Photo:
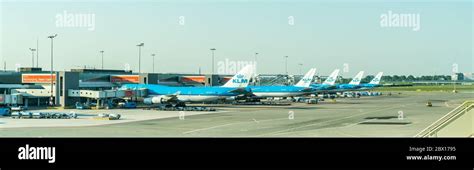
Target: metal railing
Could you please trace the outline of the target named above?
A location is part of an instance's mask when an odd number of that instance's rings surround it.
[[[286,84],[288,80],[287,79],[286,75],[273,75],[269,76],[265,75],[261,75],[260,77],[260,81],[261,85],[281,85]]]
[[[474,108],[474,101],[465,101],[465,102],[448,113],[444,116],[439,119],[426,128],[416,135],[414,136],[417,137],[425,137],[436,136],[437,132],[459,117],[468,112],[473,108]]]

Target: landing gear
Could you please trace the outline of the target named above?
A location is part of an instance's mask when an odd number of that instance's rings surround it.
[[[176,104],[175,107],[186,107],[186,104],[184,102],[180,102]]]
[[[172,103],[164,105],[166,107],[164,108],[169,108],[182,107],[186,107],[186,104],[183,102],[180,102],[176,103]]]
[[[260,99],[258,98],[249,98],[244,102],[260,102]]]
[[[288,100],[292,102],[296,102],[296,99],[292,96],[293,97],[289,97]]]

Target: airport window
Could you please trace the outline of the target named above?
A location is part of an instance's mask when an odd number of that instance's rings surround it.
[[[64,95],[63,94],[63,89],[64,87],[63,86],[64,82],[63,77],[62,75],[60,78],[60,96]]]

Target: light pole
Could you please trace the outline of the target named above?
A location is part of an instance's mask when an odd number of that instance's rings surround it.
[[[257,72],[256,68],[257,70],[257,55],[260,53],[256,52],[254,56],[254,68],[255,66],[254,71],[255,75]]]
[[[212,74],[214,74],[214,51],[217,49],[214,48],[209,49],[211,50],[212,54]]]
[[[98,52],[102,53],[101,54],[101,67],[103,71],[104,68],[104,51],[102,50]]]
[[[32,53],[32,68],[35,66],[34,61],[34,53],[36,50],[37,49],[30,48],[29,49]]]
[[[287,66],[287,62],[288,56],[284,56],[285,58],[285,71],[286,75],[288,75]]]
[[[456,80],[458,79],[458,75],[455,73],[457,72],[453,72],[453,76],[454,78],[455,79],[451,78],[453,82],[453,87],[454,89],[453,88],[453,93],[457,93],[456,88]]]
[[[55,105],[54,101],[53,92],[53,39],[58,35],[56,34],[46,37],[51,39],[51,68],[50,72],[51,88],[50,105],[53,106]]]
[[[36,52],[36,67],[39,68],[39,38],[37,38],[37,40],[36,47],[37,45]]]
[[[151,54],[152,58],[152,66],[153,68],[152,69],[154,74],[155,72],[155,54]]]
[[[302,75],[302,68],[303,64],[301,63],[297,64],[300,66],[299,71],[300,75]]]
[[[139,61],[138,59],[139,63],[138,73],[141,73],[141,47],[144,46],[144,43],[141,43],[137,45],[139,49],[139,54],[138,52]]]
[[[257,55],[260,53],[255,53],[254,57],[254,61],[257,62]]]

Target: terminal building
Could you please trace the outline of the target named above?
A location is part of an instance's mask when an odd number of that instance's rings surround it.
[[[55,71],[51,74],[49,70],[45,71],[40,68],[20,68],[16,71],[0,71],[0,106],[15,106],[20,105],[28,107],[45,107],[51,104],[61,107],[73,107],[77,102],[84,103],[97,102],[96,105],[102,105],[109,100],[118,99],[133,99],[133,97],[146,97],[146,89],[142,89],[128,92],[120,89],[121,85],[133,83],[142,84],[157,84],[171,86],[219,86],[225,84],[234,75],[198,74],[156,73],[133,73],[132,71],[118,70],[94,69],[72,69],[69,71]],[[295,80],[301,78],[300,74],[295,76],[282,75],[260,75],[250,82],[254,85],[283,85],[294,84]]]
[[[55,105],[63,107],[73,106],[77,102],[81,102],[85,100],[95,99],[99,103],[101,97],[110,98],[120,96],[126,96],[125,92],[117,92],[117,89],[123,84],[130,83],[159,84],[171,86],[216,86],[221,85],[230,79],[232,75],[216,75],[194,74],[153,73],[134,73],[130,71],[118,70],[77,69],[73,69],[69,71],[57,71],[52,74],[48,71],[44,71],[40,68],[21,68],[17,71],[6,71],[0,72],[0,105],[48,106],[51,98]],[[141,92],[142,97],[147,92]]]

